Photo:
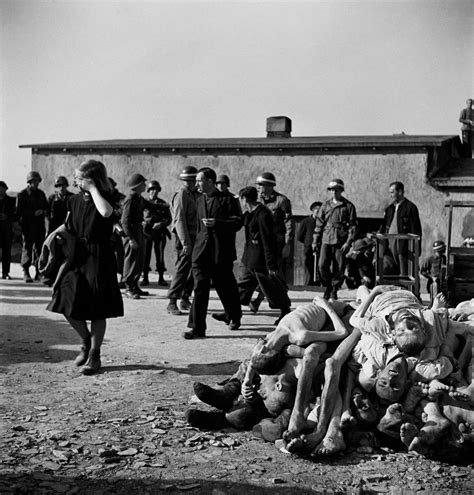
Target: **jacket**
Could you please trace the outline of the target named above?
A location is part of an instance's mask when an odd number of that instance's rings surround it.
[[[280,244],[289,244],[294,238],[294,228],[292,220],[292,209],[290,200],[286,196],[274,190],[269,197],[260,196],[261,203],[267,207],[272,214],[274,222],[274,230],[277,242]]]
[[[140,242],[143,236],[143,213],[145,206],[145,200],[138,194],[132,191],[128,194],[123,203],[121,222],[125,237]]]
[[[2,228],[9,226],[11,227],[12,222],[16,221],[16,211],[15,198],[7,195],[5,195],[3,199],[0,199],[0,214],[6,215],[6,219],[0,221]]]
[[[76,236],[68,232],[65,225],[61,225],[48,236],[42,246],[41,254],[38,261],[38,268],[40,272],[48,278],[56,278],[53,287],[54,291],[64,275],[71,265],[74,258],[76,243]],[[58,236],[61,240],[61,243],[58,242]]]
[[[215,189],[212,194],[208,195],[203,194],[199,195],[196,202],[197,214],[197,233],[192,255],[192,262],[199,262],[200,258],[210,256],[210,261],[215,264],[230,262],[236,260],[235,238],[234,233],[238,231],[242,226],[242,215],[235,199]],[[205,227],[201,220],[205,218],[214,218],[216,221],[215,226],[211,228]]]
[[[396,220],[398,233],[403,234],[409,233],[419,235],[421,244],[422,229],[418,209],[415,204],[405,198],[404,198],[398,207]],[[380,230],[381,233],[387,234],[395,214],[395,206],[392,202],[385,210],[384,217]],[[408,240],[399,240],[399,249],[400,253],[405,254],[408,252]]]
[[[357,218],[355,206],[351,202],[342,196],[340,204],[335,205],[331,199],[324,202],[320,208],[317,217],[314,231],[313,246],[322,244],[335,245],[341,245],[345,243],[351,244],[354,240],[356,234],[357,222]]]
[[[277,260],[277,255],[273,220],[271,212],[264,205],[260,204],[251,212],[244,213],[245,244],[242,258],[242,262],[248,269],[263,272],[267,270],[272,270],[276,271],[278,269]]]
[[[55,193],[49,196],[48,201],[48,212],[49,228],[49,232],[53,231],[63,223],[66,218],[67,213],[68,209],[68,198],[74,194],[69,191],[66,191],[65,195],[62,197]]]
[[[26,188],[18,193],[17,200],[17,213],[20,225],[24,231],[33,228],[43,230],[45,229],[45,225],[44,221],[48,208],[48,203],[44,192],[41,189],[33,190]],[[39,216],[34,215],[36,210],[43,210],[43,214]]]
[[[171,214],[172,218],[171,227],[171,231],[175,233],[179,239],[182,245],[191,248],[193,247],[197,231],[197,220],[196,199],[200,193],[190,190],[187,186],[183,185],[174,195],[171,202]]]
[[[171,238],[171,235],[167,227],[171,224],[171,214],[169,205],[162,198],[157,198],[153,201],[147,200],[144,201],[144,229],[145,235],[155,238],[160,238],[164,236]],[[161,227],[158,229],[154,229],[153,227],[155,223],[161,223]]]
[[[296,238],[299,242],[303,243],[305,250],[311,249],[312,244],[313,240],[313,235],[315,227],[316,222],[315,218],[311,215],[309,215],[302,220],[300,224],[298,229]]]

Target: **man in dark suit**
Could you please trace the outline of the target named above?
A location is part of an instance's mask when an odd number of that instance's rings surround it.
[[[247,186],[238,193],[241,200],[242,209],[246,211],[244,215],[245,245],[239,272],[238,285],[241,305],[249,305],[254,290],[259,286],[272,308],[280,309],[280,316],[275,323],[276,326],[283,316],[290,312],[291,303],[287,293],[286,284],[278,278],[278,255],[274,230],[273,218],[269,209],[257,201],[258,195],[257,189],[252,186]]]
[[[404,197],[404,184],[397,181],[390,184],[389,191],[393,202],[386,208],[382,225],[379,231],[385,234],[407,234],[409,233],[419,235],[421,242],[422,229],[418,209],[415,204]],[[391,240],[388,244],[386,253],[392,256],[395,262],[398,266],[399,274],[403,276],[408,275],[408,262],[410,254],[408,250],[408,240]]]
[[[13,235],[13,229],[12,224],[15,219],[16,208],[15,205],[15,198],[7,195],[8,186],[4,181],[0,181],[0,247],[2,254],[2,279],[11,280],[10,272],[11,256],[11,251]]]
[[[309,215],[302,220],[299,226],[296,239],[304,245],[304,263],[308,273],[306,285],[312,286],[320,284],[315,279],[315,255],[312,248],[313,239],[313,235],[316,223],[316,218],[320,207],[322,203],[319,201],[314,201],[310,207],[311,215]]]
[[[216,187],[216,173],[208,167],[200,169],[196,178],[197,189],[202,193],[197,199],[196,205],[198,222],[196,238],[192,253],[192,270],[194,281],[194,297],[189,315],[188,326],[191,330],[184,333],[183,338],[188,339],[205,337],[206,327],[206,315],[208,306],[211,280],[224,307],[225,315],[224,321],[229,324],[229,329],[235,329],[239,328],[242,313],[237,285],[233,272],[233,262],[236,258],[234,235],[242,226],[242,217],[236,202],[234,198],[219,191]]]

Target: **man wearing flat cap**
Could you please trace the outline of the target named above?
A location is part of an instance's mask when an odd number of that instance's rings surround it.
[[[141,194],[146,190],[146,180],[144,176],[138,173],[134,173],[127,181],[128,193],[124,201],[121,219],[121,223],[124,233],[123,241],[124,245],[124,261],[123,280],[126,286],[125,295],[131,299],[139,299],[143,295],[148,295],[148,292],[141,290],[139,286],[139,278],[143,268],[145,246],[143,228],[143,214],[145,206],[145,201]]]
[[[329,182],[327,189],[331,194],[331,198],[322,204],[318,212],[313,239],[313,251],[319,254],[319,268],[322,281],[325,288],[324,299],[337,299],[337,292],[344,281],[344,274],[346,263],[346,256],[356,236],[357,218],[355,206],[342,195],[344,188],[344,182],[340,179],[334,179]]]
[[[16,218],[15,198],[7,195],[8,186],[4,181],[0,181],[0,247],[2,255],[2,279],[10,280],[11,249],[13,236],[13,227],[12,225]]]
[[[69,184],[67,178],[63,176],[58,176],[55,181],[55,192],[48,197],[48,235],[64,223],[67,213],[67,208],[68,198],[73,195],[68,189]]]
[[[40,276],[37,265],[46,233],[45,219],[48,209],[48,203],[44,192],[38,188],[42,179],[40,175],[37,171],[30,171],[27,175],[27,187],[18,193],[17,200],[17,213],[22,231],[22,247],[21,264],[23,269],[25,282],[29,283],[33,282],[29,270],[30,266],[34,265],[36,269],[35,280],[39,280]]]
[[[256,185],[259,195],[259,201],[263,204],[271,211],[274,222],[274,231],[276,239],[277,253],[278,275],[285,282],[285,264],[291,253],[291,248],[294,238],[294,228],[292,218],[292,208],[290,200],[285,196],[275,190],[276,183],[276,179],[274,174],[270,172],[263,172],[257,178]],[[249,307],[253,312],[257,312],[260,305],[264,298],[263,294],[259,292],[256,298],[251,302]]]
[[[167,240],[171,235],[167,227],[171,224],[171,215],[169,205],[162,199],[158,197],[161,190],[161,185],[157,180],[153,180],[148,183],[147,188],[148,197],[145,204],[144,215],[145,247],[145,255],[143,272],[142,285],[148,285],[149,281],[148,274],[150,270],[151,258],[152,251],[154,251],[156,264],[156,270],[159,275],[158,285],[163,286],[168,285],[164,278],[164,273],[166,270],[164,259],[164,252]]]

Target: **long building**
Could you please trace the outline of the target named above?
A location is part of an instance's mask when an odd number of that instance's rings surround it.
[[[447,202],[472,200],[474,189],[474,160],[462,157],[463,149],[458,136],[407,135],[403,133],[389,136],[331,136],[291,137],[291,120],[286,117],[270,117],[267,121],[267,136],[252,138],[154,139],[128,139],[28,144],[19,147],[32,149],[31,168],[40,172],[43,178],[42,187],[47,194],[53,192],[55,176],[62,175],[72,178],[74,169],[84,160],[92,158],[102,160],[121,191],[125,191],[127,177],[137,171],[149,179],[158,179],[162,186],[161,197],[168,201],[180,186],[179,173],[185,166],[192,165],[198,168],[209,166],[219,174],[224,173],[230,176],[232,191],[236,193],[240,188],[255,183],[256,176],[265,171],[273,171],[277,180],[276,189],[291,198],[296,225],[309,213],[309,205],[314,201],[327,199],[327,181],[340,177],[345,183],[345,196],[355,204],[359,219],[361,233],[378,229],[385,208],[390,202],[388,190],[390,182],[399,181],[405,183],[405,195],[418,206],[423,229],[422,255],[430,253],[433,240],[447,239]],[[452,244],[460,247],[465,237],[474,236],[474,208],[457,208],[454,213],[452,233]],[[302,285],[304,278],[302,246],[295,242],[293,263],[288,274],[294,285]],[[173,249],[167,249],[167,267],[172,274],[173,260]],[[239,248],[243,240],[241,234],[238,239]]]

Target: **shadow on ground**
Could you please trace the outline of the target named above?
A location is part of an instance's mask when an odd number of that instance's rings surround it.
[[[20,315],[16,316],[6,315],[0,315],[3,334],[0,344],[1,357],[0,362],[3,367],[14,364],[32,362],[55,362],[68,361],[75,358],[78,352],[52,347],[59,345],[78,345],[78,337],[66,321],[54,320],[37,315]]]
[[[137,364],[118,365],[110,366],[103,366],[101,369],[101,373],[106,373],[110,372],[123,371],[154,370],[161,370],[172,371],[177,373],[195,376],[206,375],[232,375],[237,369],[240,364],[240,361],[227,361],[229,362],[217,363],[200,363],[198,364],[192,363],[184,367],[178,367],[159,365]]]
[[[6,488],[11,494],[38,493],[66,493],[73,489],[72,493],[112,493],[121,495],[138,494],[212,494],[213,492],[239,495],[243,493],[247,495],[276,494],[280,495],[305,494],[315,493],[314,491],[293,486],[274,486],[268,487],[255,485],[247,483],[240,483],[199,479],[170,479],[162,478],[158,480],[150,479],[144,480],[137,478],[126,478],[112,477],[105,479],[97,479],[78,477],[70,477],[53,474],[47,474],[43,472],[32,472],[34,473],[3,474],[0,483],[0,493]]]

